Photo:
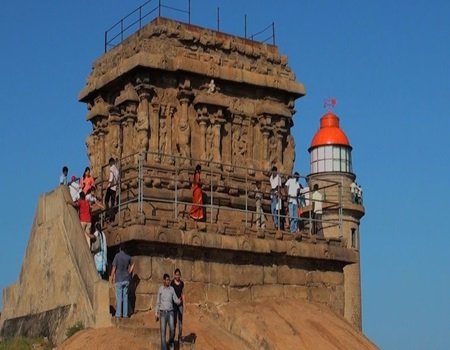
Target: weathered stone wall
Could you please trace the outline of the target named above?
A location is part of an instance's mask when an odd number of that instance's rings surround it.
[[[71,198],[67,187],[60,187],[52,192],[41,196],[39,202],[19,280],[3,291],[3,302],[4,308],[1,319],[1,334],[5,336],[19,335],[38,336],[47,336],[56,343],[62,342],[66,329],[81,320],[88,327],[109,325],[108,283],[100,279],[96,271],[92,256],[87,246],[80,224],[76,210],[65,203]]]
[[[188,303],[203,303],[207,302],[218,303],[255,301],[266,298],[299,298],[315,302],[326,304],[337,313],[343,315],[344,307],[344,284],[343,271],[312,270],[308,263],[296,267],[285,264],[270,264],[271,256],[264,259],[266,264],[252,264],[250,260],[245,264],[236,264],[231,261],[227,263],[203,260],[194,260],[187,258],[168,258],[157,256],[134,256],[133,258],[136,263],[135,292],[135,311],[147,311],[154,308],[158,289],[162,282],[162,277],[165,272],[172,275],[175,268],[181,268],[183,278],[186,283],[186,295]],[[209,254],[208,259],[215,258]],[[216,254],[224,254],[220,252]]]

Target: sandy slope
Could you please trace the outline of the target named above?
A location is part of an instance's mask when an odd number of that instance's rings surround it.
[[[232,350],[245,349],[254,349],[259,350],[274,349],[353,350],[378,349],[375,345],[343,319],[330,311],[326,307],[298,300],[268,300],[262,302],[246,304],[235,303],[217,307],[205,305],[200,306],[188,305],[185,321],[184,334],[195,333],[197,336],[196,349],[228,349]],[[108,328],[82,331],[68,340],[57,349],[64,350],[87,349],[128,349],[159,349],[156,326],[152,314],[137,314],[128,322],[120,322],[125,328]]]

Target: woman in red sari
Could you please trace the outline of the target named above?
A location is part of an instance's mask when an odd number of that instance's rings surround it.
[[[192,201],[193,204],[190,210],[190,217],[195,220],[201,220],[204,218],[203,203],[203,198],[201,178],[200,179],[201,173],[201,166],[198,164],[195,169],[194,176],[193,174],[192,188],[193,192]]]

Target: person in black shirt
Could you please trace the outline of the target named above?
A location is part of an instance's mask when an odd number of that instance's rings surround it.
[[[174,304],[174,312],[175,330],[178,323],[178,341],[180,342],[182,338],[182,333],[183,317],[185,300],[184,289],[184,283],[181,279],[181,272],[179,268],[176,268],[174,274],[174,278],[171,283],[171,285],[174,289],[177,296],[181,301],[180,305]]]

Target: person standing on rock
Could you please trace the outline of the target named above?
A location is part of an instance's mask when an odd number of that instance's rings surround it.
[[[68,173],[68,167],[66,166],[65,165],[62,169],[62,175],[60,177],[59,184],[67,186],[68,185],[68,181],[67,177]]]
[[[184,283],[181,279],[181,272],[179,268],[176,268],[174,274],[174,278],[171,283],[171,285],[174,289],[177,296],[181,301],[179,305],[175,304],[173,305],[174,309],[174,329],[176,330],[178,322],[178,341],[180,344],[182,337],[183,319],[185,299],[184,292]]]
[[[128,288],[130,283],[131,275],[134,269],[134,265],[132,262],[131,257],[125,252],[123,244],[121,245],[118,252],[115,256],[112,265],[111,278],[111,282],[115,285],[116,301],[116,312],[115,317],[118,318],[122,317],[127,318],[128,316]]]
[[[163,276],[163,285],[159,287],[157,298],[156,306],[155,311],[155,315],[156,321],[160,320],[161,350],[167,350],[166,333],[166,329],[168,323],[169,326],[169,346],[170,350],[174,349],[175,328],[174,321],[174,316],[173,303],[178,305],[182,302],[177,296],[174,289],[170,284],[170,277],[166,272]]]

